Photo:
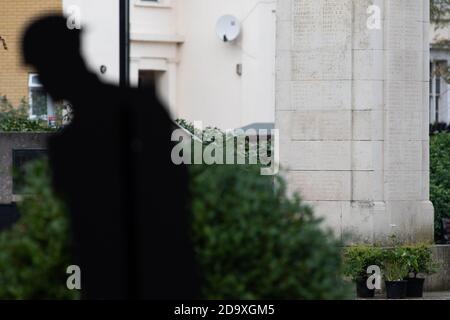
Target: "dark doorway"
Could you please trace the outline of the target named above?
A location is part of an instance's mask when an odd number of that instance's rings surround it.
[[[0,204],[0,231],[2,231],[11,227],[18,221],[20,215],[17,207],[15,203],[11,204]]]
[[[140,70],[139,73],[139,80],[138,87],[141,89],[148,90],[146,89],[151,89],[153,90],[158,84],[158,82],[161,76],[161,72],[152,70]]]

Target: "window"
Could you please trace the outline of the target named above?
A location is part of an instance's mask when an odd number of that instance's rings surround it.
[[[26,170],[25,169],[27,164],[32,161],[42,158],[46,156],[46,150],[42,149],[13,149],[13,155],[12,153],[13,163],[13,170],[16,174],[13,177],[13,194],[18,195],[23,193],[23,188],[25,185]]]
[[[440,114],[441,112],[441,107],[446,104],[447,97],[445,88],[446,86],[446,82],[444,78],[447,68],[447,63],[444,61],[435,61],[430,64],[430,123],[439,123],[441,120]]]
[[[36,74],[30,74],[28,88],[29,86],[29,104],[30,108],[29,113],[31,119],[47,119],[49,115],[53,115],[53,104],[50,97],[48,96],[39,80],[39,76]]]
[[[440,119],[439,118],[440,105],[441,95],[441,76],[439,75],[438,74],[435,78],[435,122],[438,123],[439,123]]]
[[[148,70],[150,71],[144,70],[139,70],[139,77],[138,88],[146,90],[155,90],[158,83],[159,73],[156,71]]]

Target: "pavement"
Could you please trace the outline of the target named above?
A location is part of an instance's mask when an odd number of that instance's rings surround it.
[[[425,292],[423,298],[411,298],[401,299],[404,300],[449,300],[450,302],[450,291],[446,291],[444,292]],[[356,300],[386,300],[386,298],[385,294],[377,294],[374,298],[370,299],[365,299],[359,298]]]

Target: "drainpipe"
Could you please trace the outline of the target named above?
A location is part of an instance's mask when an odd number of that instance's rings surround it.
[[[130,46],[129,21],[130,13],[129,0],[119,0],[120,10],[119,17],[120,23],[120,87],[129,87],[129,69],[130,61],[129,56]]]

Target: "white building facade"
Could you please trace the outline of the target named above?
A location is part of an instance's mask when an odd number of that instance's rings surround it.
[[[179,118],[191,121],[201,121],[206,126],[213,126],[225,129],[232,129],[255,123],[273,123],[275,104],[275,49],[276,27],[276,1],[252,0],[130,0],[130,82],[134,87],[147,82],[155,82],[161,98],[167,105],[174,119]],[[82,23],[86,30],[84,47],[86,56],[92,69],[99,73],[107,81],[119,82],[119,39],[118,0],[63,0],[65,12],[69,14],[74,5],[78,6]],[[240,35],[235,41],[225,42],[219,39],[216,33],[216,23],[222,15],[233,15],[240,21],[242,28]],[[106,73],[100,73],[101,66],[106,66]]]

